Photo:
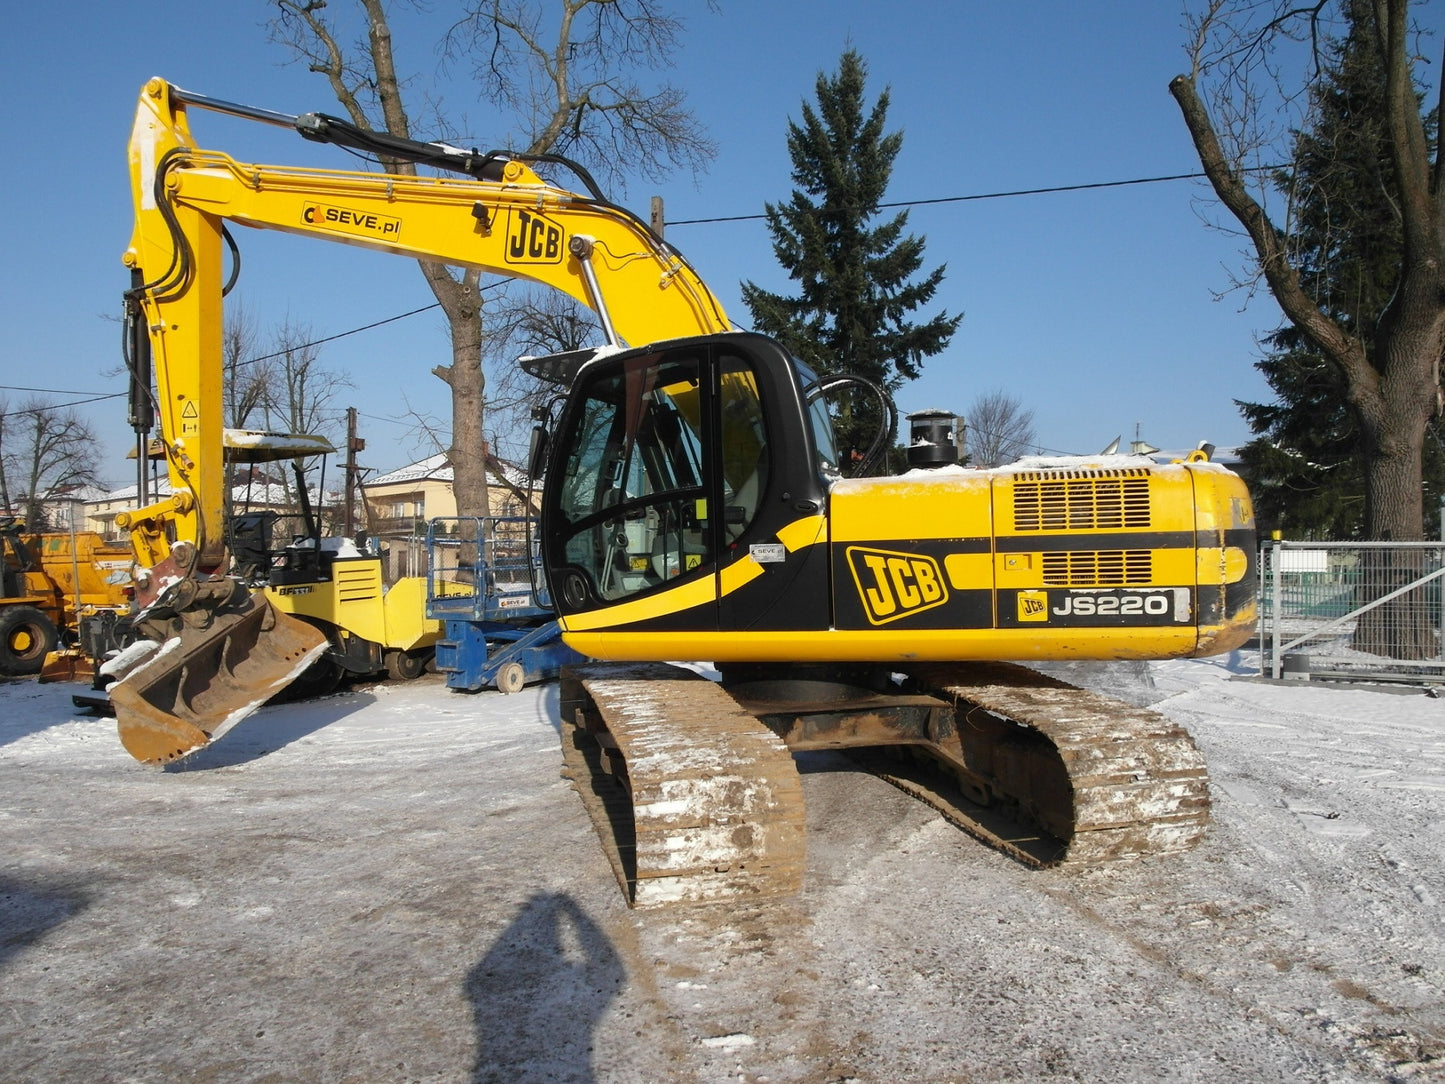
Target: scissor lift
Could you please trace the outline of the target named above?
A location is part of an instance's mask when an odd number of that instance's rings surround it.
[[[505,693],[519,692],[526,684],[555,679],[563,666],[584,658],[563,643],[542,574],[535,518],[494,516],[490,517],[439,517],[429,520],[427,534],[428,566],[427,617],[443,621],[443,632],[436,644],[435,669],[445,674],[449,688],[475,692],[491,686]]]

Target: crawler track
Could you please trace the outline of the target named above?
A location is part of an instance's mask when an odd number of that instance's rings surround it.
[[[565,669],[562,681],[562,743],[567,770],[582,797],[630,904],[641,907],[670,903],[792,893],[801,888],[805,829],[801,784],[789,750],[773,733],[741,708],[717,685],[681,668],[646,664],[631,666],[585,666]]]
[[[1079,688],[1016,665],[987,663],[920,668],[910,673],[927,691],[954,704],[956,732],[925,744],[926,752],[953,776],[963,793],[984,802],[956,804],[903,775],[888,775],[891,781],[934,805],[963,828],[1033,865],[1087,865],[1183,851],[1196,844],[1207,828],[1210,806],[1207,769],[1189,733],[1159,713]],[[1042,831],[1009,839],[990,826],[1013,813]]]
[[[920,667],[909,671],[910,692],[882,693],[848,685],[803,681],[739,684],[730,691],[689,671],[661,664],[581,666],[563,671],[562,744],[568,771],[592,818],[630,904],[637,906],[790,893],[802,886],[805,824],[800,782],[790,750],[851,749],[877,774],[938,809],[951,822],[1030,866],[1086,865],[1182,851],[1196,843],[1207,827],[1210,806],[1206,768],[1189,734],[1158,713],[1072,686],[1023,667],[991,663]]]

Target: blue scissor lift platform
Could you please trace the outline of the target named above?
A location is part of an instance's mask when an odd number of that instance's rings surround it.
[[[540,566],[535,518],[497,517],[439,517],[429,520],[427,534],[428,570],[427,617],[443,621],[443,632],[436,644],[435,669],[445,674],[449,688],[470,691],[493,687],[510,694],[530,683],[555,679],[562,666],[584,659],[561,641],[559,625],[551,608]]]

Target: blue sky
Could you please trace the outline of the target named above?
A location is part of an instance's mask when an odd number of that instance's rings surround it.
[[[716,13],[689,3],[684,47],[669,78],[681,86],[720,151],[708,174],[657,185],[635,180],[617,199],[645,214],[650,195],[663,195],[669,221],[753,214],[791,192],[785,125],[850,44],[868,59],[871,93],[891,88],[890,125],[906,135],[887,199],[921,200],[1197,172],[1199,166],[1166,84],[1185,67],[1181,6],[1170,0],[875,3],[864,0],[722,0]],[[900,413],[932,407],[963,411],[979,393],[1002,387],[1033,409],[1039,442],[1051,450],[1094,453],[1119,434],[1173,449],[1248,439],[1233,400],[1269,398],[1255,368],[1257,336],[1277,326],[1280,314],[1268,296],[1216,298],[1242,263],[1242,241],[1206,227],[1195,204],[1209,194],[1199,181],[939,204],[912,209],[909,227],[927,238],[926,265],[948,264],[936,305],[965,316],[951,347],[898,395]],[[119,259],[131,230],[125,148],[136,96],[148,76],[160,75],[189,90],[285,112],[340,111],[323,79],[292,64],[265,36],[266,4],[152,1],[141,5],[82,2],[19,5],[7,15],[3,55],[10,239],[2,276],[6,322],[0,384],[61,390],[57,403],[123,390],[115,316],[127,277]],[[411,261],[242,230],[244,270],[238,293],[263,325],[289,318],[327,336],[426,305],[434,300]],[[447,418],[446,388],[429,371],[450,359],[444,324],[433,311],[326,345],[321,361],[353,379],[336,404],[361,410],[366,466],[383,472],[430,452],[408,437],[407,408]],[[744,326],[739,281],[787,290],[761,221],[671,226],[667,232]],[[258,162],[351,166],[344,152],[309,146],[285,131],[198,112],[192,126],[200,144]],[[450,4],[434,0],[431,16],[397,16],[394,28],[402,63],[424,86],[434,74],[434,43]],[[80,406],[105,441],[103,477],[120,485],[130,480],[123,398]],[[505,125],[454,85],[447,98],[472,119],[474,143],[492,146]],[[29,393],[0,389],[13,407]]]

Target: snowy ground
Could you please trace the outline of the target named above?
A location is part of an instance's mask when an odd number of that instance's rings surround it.
[[[1349,1081],[1445,1079],[1445,700],[1352,689],[1234,682],[1220,661],[1154,665],[1158,707],[1193,731],[1211,766],[1216,819],[1207,841],[1188,855],[1086,873],[1031,872],[977,844],[901,793],[828,755],[802,760],[810,836],[805,892],[764,906],[629,912],[560,762],[554,685],[511,696],[451,694],[437,679],[362,687],[320,701],[267,708],[175,771],[145,769],[122,751],[111,720],[74,713],[68,685],[3,684],[0,698],[0,1079],[32,1081],[1052,1081]]]

